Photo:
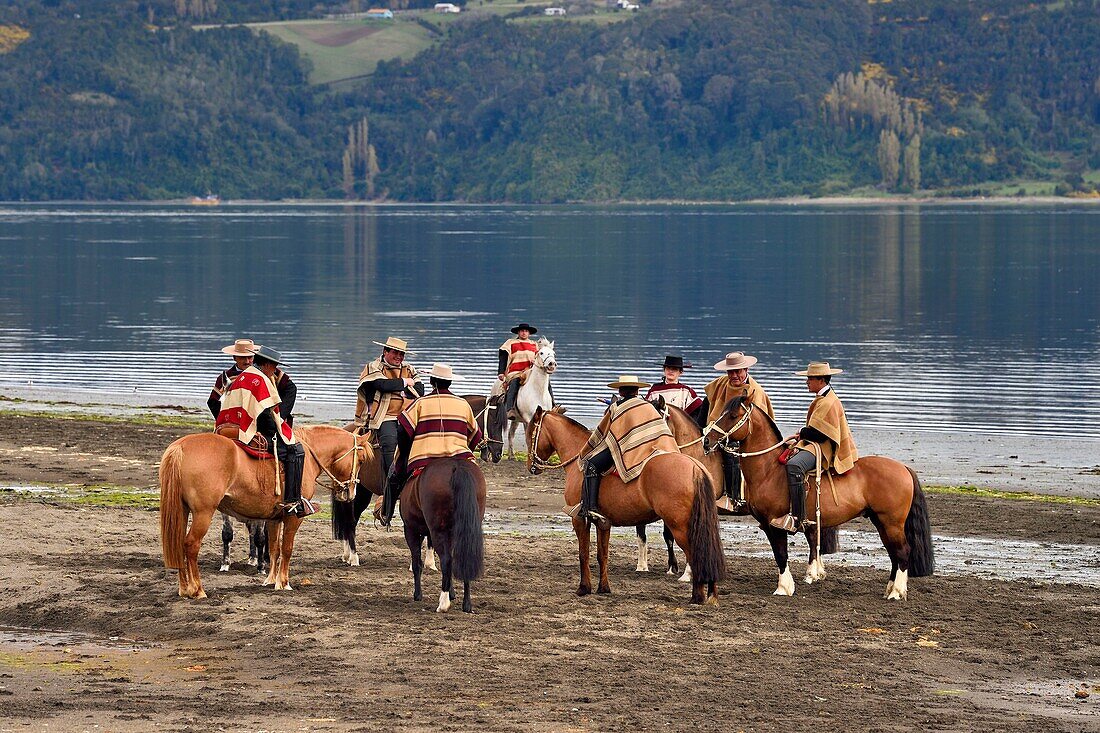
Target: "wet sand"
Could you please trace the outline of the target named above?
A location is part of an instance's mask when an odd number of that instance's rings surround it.
[[[343,565],[323,517],[306,521],[296,546],[289,593],[263,588],[237,548],[231,573],[219,573],[218,531],[209,534],[200,559],[209,599],[197,602],[177,598],[175,572],[162,568],[155,511],[74,502],[56,495],[0,491],[0,588],[0,705],[5,710],[0,730],[470,730],[815,730],[1100,730],[1100,656],[1093,629],[1100,588],[1065,582],[1074,573],[1039,582],[1012,568],[1021,543],[1071,545],[1086,553],[1100,549],[1100,506],[931,494],[929,504],[936,536],[968,539],[1005,552],[999,575],[941,552],[944,573],[911,581],[908,602],[883,601],[885,553],[864,541],[870,525],[857,521],[843,530],[844,553],[828,558],[829,578],[822,584],[801,584],[802,547],[792,551],[798,588],[794,598],[772,598],[776,569],[745,520],[722,520],[731,577],[721,584],[719,608],[689,607],[687,586],[664,574],[658,530],[651,530],[650,573],[636,573],[634,540],[626,529],[612,540],[611,596],[576,597],[576,542],[559,516],[562,479],[556,474],[528,476],[516,462],[484,467],[490,484],[486,577],[474,585],[475,614],[435,614],[438,574],[426,575],[425,601],[414,602],[402,534],[360,524],[361,568]],[[0,484],[71,484],[71,492],[98,486],[153,487],[160,451],[188,428],[0,415]]]

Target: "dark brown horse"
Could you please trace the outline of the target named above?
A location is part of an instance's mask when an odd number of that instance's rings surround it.
[[[693,570],[691,603],[717,604],[716,583],[725,576],[725,561],[719,536],[713,489],[709,474],[698,461],[679,453],[666,453],[651,457],[639,477],[626,485],[615,475],[606,476],[601,482],[599,508],[609,521],[597,523],[597,557],[600,569],[598,593],[610,593],[607,567],[611,526],[635,526],[661,519],[672,532]],[[570,506],[580,501],[582,477],[578,458],[584,451],[591,431],[579,423],[553,410],[547,412],[538,407],[526,430],[528,445],[528,469],[544,464],[555,453],[559,454],[566,472],[565,499]],[[581,579],[577,594],[586,596],[592,589],[589,561],[591,535],[589,521],[575,517],[572,522],[578,538]]]
[[[679,408],[669,406],[667,422],[683,453],[697,459],[708,469],[720,495],[724,479],[721,454],[722,446],[715,444],[709,453],[704,450],[702,437],[703,431],[691,416]],[[822,555],[833,554],[839,551],[839,533],[837,527],[826,527],[821,531],[820,550]],[[823,565],[817,562],[818,539],[816,525],[805,532],[809,547],[808,567],[821,568],[822,577],[824,577]],[[752,486],[746,480],[743,494],[751,507],[745,511],[740,515],[750,515],[753,496]],[[808,570],[804,582],[811,583],[819,578],[811,577]],[[681,579],[690,581],[690,565]]]
[[[442,586],[437,612],[448,612],[454,595],[452,577],[464,582],[463,612],[473,612],[469,584],[483,574],[484,556],[482,524],[485,509],[486,485],[482,472],[473,461],[457,458],[441,458],[432,461],[422,472],[408,481],[400,495],[400,511],[404,526],[404,535],[411,554],[414,583],[414,600],[422,600],[421,577],[422,570],[421,547],[426,536],[439,555]]]
[[[916,474],[897,460],[879,456],[860,457],[852,469],[841,476],[821,477],[826,489],[820,496],[820,524],[825,527],[838,526],[862,514],[874,524],[890,557],[892,566],[884,597],[898,600],[906,598],[908,576],[930,576],[935,565],[929,516],[925,497]],[[767,450],[783,442],[780,431],[766,413],[739,397],[730,401],[715,423],[718,432],[742,443],[744,473],[752,492],[751,503],[753,514],[767,535],[780,573],[775,595],[794,595],[795,588],[788,564],[787,533],[768,524],[770,520],[788,514],[790,503],[785,467],[777,461],[775,450]],[[808,480],[807,512],[813,519],[819,498],[816,483]],[[816,581],[824,577],[824,567],[819,557],[807,571]],[[708,435],[704,448],[713,448],[712,436]]]

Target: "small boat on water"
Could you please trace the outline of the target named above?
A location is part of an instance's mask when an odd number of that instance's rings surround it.
[[[215,206],[220,204],[221,202],[220,196],[213,194],[208,194],[205,196],[194,196],[189,200],[190,204],[198,206]]]

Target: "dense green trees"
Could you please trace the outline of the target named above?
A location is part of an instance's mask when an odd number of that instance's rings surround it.
[[[1047,6],[1008,0],[909,0],[869,5],[865,0],[719,0],[668,7],[653,5],[614,24],[464,17],[432,48],[411,61],[385,63],[358,88],[333,91],[307,85],[307,63],[294,48],[242,28],[191,31],[188,21],[271,19],[316,14],[347,5],[323,0],[22,0],[0,9],[0,26],[9,28],[0,47],[0,199],[155,198],[214,191],[231,198],[380,196],[403,200],[546,201],[675,198],[713,199],[839,193],[865,185],[904,191],[974,186],[1019,177],[1062,182],[1063,190],[1091,188],[1089,171],[1100,169],[1100,0],[1072,0]]]

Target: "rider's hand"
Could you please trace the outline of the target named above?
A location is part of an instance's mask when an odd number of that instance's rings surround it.
[[[416,384],[416,380],[409,378],[405,378],[404,383],[406,387],[412,387]]]
[[[503,381],[505,377],[505,375],[503,374],[498,374],[498,380]]]

